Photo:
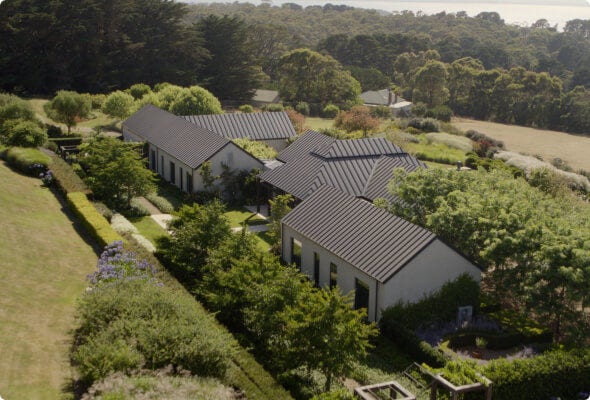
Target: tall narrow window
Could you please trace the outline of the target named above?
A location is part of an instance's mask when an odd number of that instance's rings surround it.
[[[170,161],[170,182],[174,184],[176,183],[175,175],[176,169],[175,171],[175,166],[174,162]]]
[[[337,285],[337,265],[333,263],[330,263],[330,288],[332,288]]]
[[[184,186],[183,183],[183,170],[180,166],[179,169],[180,188],[181,190],[185,189],[182,187]]]
[[[187,172],[186,173],[186,177],[187,191],[188,193],[192,193],[193,191],[193,184],[192,175]]]
[[[301,268],[301,261],[302,247],[302,243],[298,240],[294,238],[291,238],[291,249],[292,253],[291,256],[291,260],[300,270]]]
[[[155,150],[151,150],[151,168],[153,171],[157,171],[156,158],[156,154]]]
[[[314,282],[316,287],[319,287],[320,276],[320,258],[318,253],[314,251]]]
[[[355,309],[364,308],[368,310],[369,304],[369,288],[368,284],[358,279],[355,279],[355,301],[354,305]]]
[[[164,180],[165,178],[165,172],[164,157],[162,154],[161,157],[160,163],[161,169],[161,175]]]

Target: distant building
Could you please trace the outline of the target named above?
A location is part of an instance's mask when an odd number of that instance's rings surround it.
[[[413,104],[399,96],[390,89],[385,89],[377,91],[369,91],[363,92],[360,96],[366,106],[372,107],[385,106],[390,108],[393,116],[408,116],[410,115]]]
[[[251,100],[251,104],[256,107],[262,107],[266,105],[273,104],[277,104],[282,103],[278,91],[273,90],[257,89],[252,99]]]
[[[481,270],[460,254],[445,244],[431,232],[379,208],[369,202],[323,185],[282,219],[282,258],[288,263],[293,263],[319,287],[337,286],[345,293],[355,291],[354,308],[367,308],[369,321],[380,320],[382,310],[399,302],[416,302],[425,295],[439,289],[444,284],[466,273],[478,282],[481,277]]]
[[[203,163],[210,161],[213,175],[221,175],[224,165],[233,170],[241,170],[264,169],[263,163],[228,139],[205,128],[193,124],[181,117],[176,116],[152,105],[146,105],[122,123],[124,141],[147,142],[149,168],[156,172],[164,179],[179,187],[183,191],[191,193],[203,190],[204,188],[200,173]]]

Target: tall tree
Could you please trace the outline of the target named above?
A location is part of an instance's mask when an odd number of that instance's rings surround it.
[[[325,56],[308,49],[296,49],[282,56],[279,62],[279,91],[281,96],[285,101],[292,102],[304,101],[308,103],[324,106],[329,103],[353,105],[357,103],[360,92],[360,84],[351,76],[350,72],[344,70],[342,66],[330,56]]]
[[[421,68],[419,68],[414,76],[414,88],[413,101],[417,102],[420,101],[425,102],[428,106],[430,108],[446,103],[449,97],[449,91],[447,87],[448,72],[444,63],[437,61],[429,61]]]
[[[249,28],[244,21],[236,17],[219,17],[211,15],[199,21],[196,27],[197,31],[204,40],[204,46],[208,50],[210,58],[200,71],[200,77],[204,86],[222,100],[248,100],[253,96],[255,89],[259,87],[263,76],[262,70],[255,56],[254,48],[248,39],[249,33]]]
[[[127,93],[120,91],[115,91],[107,96],[104,102],[102,107],[102,111],[106,114],[115,118],[122,119],[128,117],[131,113],[133,108],[134,102],[133,96]]]
[[[69,135],[71,132],[71,127],[75,126],[78,120],[87,116],[91,109],[91,103],[89,98],[76,92],[63,90],[58,92],[54,98],[49,102],[45,104],[44,108],[49,117],[56,121],[66,124]]]

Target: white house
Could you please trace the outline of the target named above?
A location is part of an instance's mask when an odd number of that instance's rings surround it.
[[[261,170],[265,167],[262,162],[229,140],[204,128],[195,125],[180,117],[174,115],[151,105],[146,105],[122,123],[123,136],[126,141],[146,142],[149,162],[149,168],[156,172],[164,179],[174,184],[182,190],[190,193],[199,191],[204,189],[202,178],[200,173],[202,165],[208,160],[211,164],[212,175],[220,175],[223,171],[224,164],[232,170],[248,170],[257,169]]]
[[[376,91],[368,91],[361,93],[360,97],[363,101],[364,105],[370,107],[384,106],[389,107],[393,116],[409,116],[413,107],[413,103],[399,96],[390,89],[383,89]]]
[[[241,138],[246,138],[256,141],[262,141],[279,152],[288,146],[289,141],[296,137],[296,133],[287,113],[283,112],[230,113],[222,114],[200,115],[183,116],[186,120],[200,127],[207,129],[224,137],[230,140]]]
[[[375,206],[371,203],[327,186],[322,186],[291,211],[282,221],[282,258],[288,263],[294,263],[319,287],[338,285],[344,293],[355,291],[355,308],[367,308],[369,320],[376,321],[380,319],[382,310],[400,301],[416,302],[426,294],[438,289],[445,283],[465,273],[479,281],[481,277],[481,270],[464,257],[437,238],[435,234]]]

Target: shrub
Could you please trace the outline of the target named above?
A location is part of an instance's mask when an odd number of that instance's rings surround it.
[[[587,391],[590,386],[590,350],[585,349],[577,350],[555,350],[532,358],[516,360],[498,359],[491,362],[482,368],[482,373],[493,382],[494,400],[509,400],[513,399],[526,400],[535,400],[557,396],[563,398],[575,398],[580,391]]]
[[[90,234],[92,236],[96,239],[99,245],[103,247],[110,243],[122,240],[121,236],[114,231],[107,220],[99,213],[84,193],[78,192],[72,192],[67,194],[67,201],[74,214],[76,214]]]
[[[166,214],[170,214],[174,212],[174,207],[172,203],[167,199],[163,197],[158,195],[155,191],[144,196],[151,203],[163,213]]]
[[[427,110],[425,114],[423,114],[427,117],[434,118],[438,120],[446,122],[450,122],[451,119],[453,115],[452,109],[445,105],[440,105],[428,110]]]
[[[412,108],[412,115],[418,117],[424,117],[427,111],[427,109],[426,104],[419,102],[414,104]]]
[[[32,148],[12,147],[6,151],[6,160],[9,165],[21,172],[29,175],[36,176],[41,172],[48,168],[51,161],[51,157],[36,149]]]
[[[286,111],[291,122],[297,134],[300,134],[304,132],[306,128],[305,125],[306,120],[304,116],[296,111],[294,110],[288,110]]]
[[[90,94],[89,96],[91,104],[91,108],[94,110],[100,110],[102,107],[106,99],[106,95],[104,94]]]
[[[50,165],[54,178],[54,180],[59,190],[64,194],[72,192],[81,192],[87,195],[91,194],[90,190],[69,164],[59,157],[53,154]]]
[[[473,150],[473,146],[471,140],[467,138],[461,136],[451,135],[446,133],[440,132],[432,132],[425,135],[428,143],[436,142],[437,143],[442,143],[452,148],[460,149],[465,152],[469,152]]]
[[[301,114],[305,116],[309,116],[310,114],[310,107],[308,103],[306,102],[298,102],[295,107],[295,110]]]
[[[415,303],[399,303],[384,310],[381,320],[393,321],[410,329],[415,329],[423,325],[428,325],[434,323],[444,323],[455,319],[458,307],[462,306],[471,305],[474,307],[474,312],[477,312],[480,303],[479,298],[479,284],[475,281],[467,274],[463,274],[453,281],[445,283],[439,290],[426,296],[421,300]]]
[[[322,112],[322,116],[326,118],[335,118],[338,114],[340,111],[339,107],[333,104],[329,103],[323,108]]]
[[[61,128],[61,127],[55,125],[49,124],[45,124],[46,131],[49,138],[58,138],[63,136],[63,132]]]
[[[116,213],[112,215],[111,221],[111,225],[114,230],[118,233],[122,235],[127,233],[130,234],[134,233],[138,233],[137,228],[128,220],[121,214]]]
[[[151,93],[151,88],[147,84],[139,83],[133,85],[125,91],[128,93],[136,100],[140,99],[144,96],[149,93]]]
[[[454,334],[448,337],[449,341],[449,347],[453,349],[477,345],[477,338],[485,340],[487,349],[498,350],[509,349],[521,345],[541,343],[549,343],[553,340],[551,332],[544,332],[536,334],[525,334],[518,332],[501,333],[481,332],[471,332],[467,331]]]
[[[266,111],[273,112],[277,112],[284,111],[285,109],[282,104],[268,104],[263,106],[263,110]]]
[[[87,382],[92,382],[116,371],[125,371],[142,367],[156,369],[170,365],[178,369],[182,368],[201,376],[224,377],[235,349],[235,341],[226,333],[217,328],[213,317],[196,309],[190,298],[164,286],[157,286],[145,280],[126,280],[100,286],[85,294],[80,303],[78,310],[80,325],[76,333],[77,345],[73,352],[73,358],[77,364],[83,379]]]
[[[440,126],[439,122],[435,119],[431,118],[411,118],[408,122],[408,127],[412,127],[419,130],[423,132],[440,132]]]
[[[261,141],[257,141],[251,140],[247,138],[239,138],[232,141],[246,151],[254,156],[259,159],[271,159],[276,158],[277,154],[276,150],[265,143]]]
[[[112,210],[102,202],[94,201],[93,204],[96,209],[106,220],[110,222],[112,218],[113,214]]]
[[[53,152],[56,153],[59,151],[58,145],[55,142],[51,141],[47,141],[44,146],[44,147]]]
[[[392,117],[392,113],[390,108],[386,106],[382,106],[372,107],[371,109],[371,113],[374,117],[379,118],[385,119],[390,118]]]
[[[37,123],[29,121],[24,121],[15,125],[8,134],[7,144],[11,146],[30,147],[37,147],[41,146],[46,142],[48,138],[46,133]]]
[[[254,111],[253,105],[245,104],[238,107],[238,110],[243,113],[253,113]]]
[[[138,217],[147,216],[151,215],[151,210],[146,207],[138,198],[133,198],[130,203],[130,207],[122,211],[126,217]]]

